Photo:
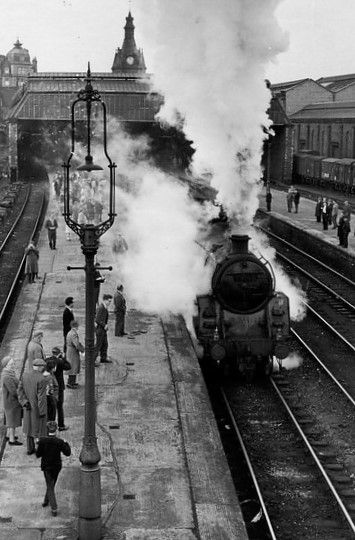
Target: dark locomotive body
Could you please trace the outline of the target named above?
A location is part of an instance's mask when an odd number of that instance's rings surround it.
[[[290,327],[289,302],[288,298],[284,293],[276,292],[274,275],[268,262],[248,251],[249,237],[233,235],[230,239],[231,244],[229,253],[217,264],[213,274],[211,294],[197,296],[198,313],[194,320],[196,336],[204,352],[204,358],[220,368],[223,372],[236,371],[250,379],[258,372],[271,373],[273,356],[284,359],[289,353],[288,343]]]

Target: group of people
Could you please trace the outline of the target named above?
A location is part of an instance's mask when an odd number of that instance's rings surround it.
[[[287,192],[286,197],[287,206],[288,212],[292,212],[294,205],[295,213],[298,213],[298,209],[300,200],[300,194],[298,190],[291,185]]]
[[[328,226],[332,225],[332,229],[337,229],[337,233],[339,240],[339,246],[346,248],[348,247],[348,236],[351,230],[350,226],[351,216],[351,208],[349,201],[345,201],[342,210],[340,210],[339,205],[335,200],[324,197],[318,197],[315,209],[315,216],[318,223],[322,222],[323,226],[323,230],[328,230]]]

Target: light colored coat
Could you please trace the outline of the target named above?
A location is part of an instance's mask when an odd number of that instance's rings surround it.
[[[26,256],[25,273],[28,274],[37,274],[38,272],[38,263],[39,253],[38,249],[34,246],[30,246],[26,248],[25,252]]]
[[[41,372],[33,370],[32,371],[24,373],[18,388],[18,396],[20,404],[24,407],[27,402],[30,402],[31,410],[24,408],[23,431],[28,437],[39,437],[47,435],[46,422],[47,424],[47,408],[46,385],[46,380]]]
[[[80,352],[84,352],[84,346],[80,343],[78,333],[76,328],[72,328],[67,335],[66,340],[67,348],[66,353],[66,357],[67,361],[71,364],[71,369],[67,372],[69,376],[70,375],[77,375],[80,371]]]
[[[21,426],[22,422],[22,409],[21,405],[18,400],[17,391],[18,386],[19,382],[16,376],[14,371],[4,369],[1,378],[2,384],[3,402],[6,421],[6,427],[13,428]]]
[[[27,352],[27,361],[29,369],[32,370],[33,366],[33,361],[37,358],[41,358],[45,361],[45,356],[42,344],[34,340],[32,340],[28,343]]]

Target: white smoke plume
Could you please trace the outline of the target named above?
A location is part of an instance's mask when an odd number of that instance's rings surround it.
[[[274,372],[276,372],[280,371],[280,368],[288,370],[298,369],[296,368],[300,367],[303,363],[303,359],[298,353],[294,352],[291,352],[286,358],[281,360],[277,359],[274,356],[273,363],[273,368]]]
[[[152,66],[156,88],[164,95],[165,105],[159,115],[170,123],[174,122],[175,111],[179,111],[185,118],[184,130],[195,145],[194,167],[197,172],[207,169],[213,171],[212,185],[219,190],[219,198],[231,217],[235,216],[242,227],[250,224],[258,206],[259,180],[261,176],[260,162],[264,135],[261,126],[269,127],[270,123],[266,113],[270,99],[270,93],[265,84],[265,70],[268,63],[286,47],[287,41],[276,20],[274,13],[279,0],[222,0],[217,3],[213,0],[182,0],[176,1],[156,0],[151,3],[145,17],[149,18],[145,40],[156,50]],[[149,36],[154,36],[155,44],[149,43]]]

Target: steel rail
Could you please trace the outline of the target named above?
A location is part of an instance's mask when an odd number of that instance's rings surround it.
[[[281,401],[299,433],[313,458],[319,470],[327,484],[335,499],[344,516],[348,523],[353,533],[355,533],[355,524],[352,519],[345,507],[332,482],[312,447],[298,422],[271,376],[270,381],[274,389]]]
[[[338,380],[316,354],[307,344],[295,330],[291,329],[291,332],[295,337],[303,346],[313,358],[322,368],[332,380],[339,388],[341,391],[352,404],[355,407],[355,400],[347,391]]]
[[[26,256],[24,252],[24,254],[18,268],[10,289],[3,306],[0,312],[0,325],[2,324],[4,316],[9,304],[15,287],[18,281],[24,265]],[[36,221],[31,233],[32,238],[35,233],[43,211],[45,200],[45,196],[43,192],[42,196],[42,200],[39,212],[37,216]],[[16,223],[17,224],[19,220],[17,220]]]
[[[4,240],[0,246],[0,254],[1,254],[7,244],[10,237],[13,233],[19,221],[23,214],[25,208],[28,202],[32,187],[33,186],[28,186],[26,197],[26,198],[19,212],[17,217],[12,226],[10,230],[6,236]]]
[[[266,507],[255,473],[246,448],[241,434],[234,417],[233,413],[226,396],[224,390],[220,387],[221,394],[228,411],[234,429],[238,439],[251,476],[263,511],[272,540],[277,540],[270,518],[267,511]]]

